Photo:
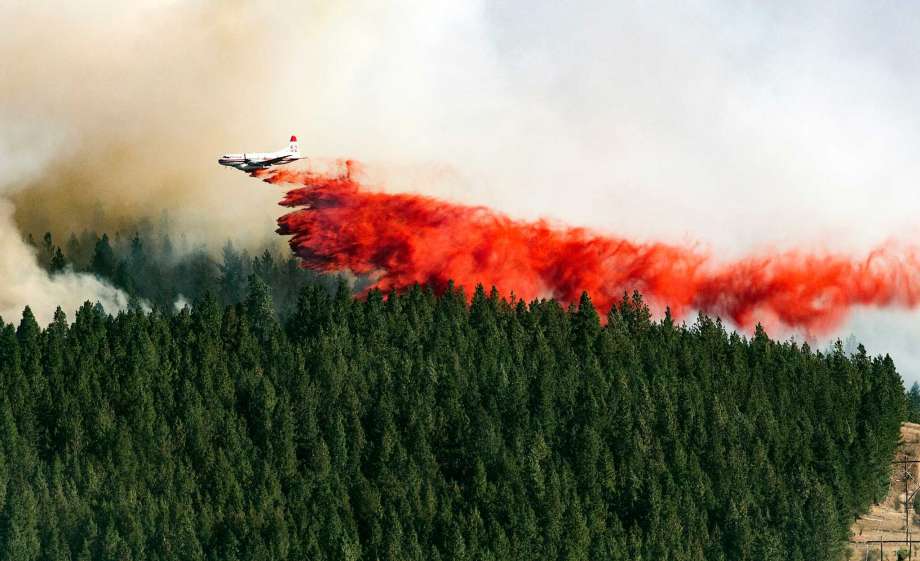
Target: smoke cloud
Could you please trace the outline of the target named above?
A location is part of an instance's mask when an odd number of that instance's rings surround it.
[[[790,252],[863,256],[890,243],[909,245],[917,239],[916,154],[920,147],[918,6],[842,1],[830,9],[793,2],[754,3],[711,0],[677,6],[665,2],[505,3],[431,1],[282,2],[271,7],[247,1],[35,3],[13,0],[0,41],[5,58],[0,104],[8,114],[58,138],[48,161],[10,196],[21,231],[111,229],[169,210],[171,224],[190,238],[221,242],[231,232],[255,245],[266,240],[274,226],[276,192],[213,162],[219,152],[274,149],[296,132],[303,153],[317,157],[351,157],[367,163],[384,190],[424,194],[459,204],[494,208],[516,220],[550,219],[646,244],[691,246],[717,264],[753,255]],[[875,341],[873,352],[891,351],[899,365],[920,364],[916,349],[895,343],[920,334],[917,315],[866,309],[831,334]],[[4,137],[15,144],[25,131],[8,132],[4,117]],[[920,372],[903,372],[910,381]]]
[[[49,164],[45,154],[50,154],[56,143],[55,135],[48,131],[41,135],[32,137],[34,124],[26,125],[16,135],[17,143],[10,142],[5,132],[15,129],[12,119],[8,119],[6,129],[0,133],[0,170],[4,171],[0,183],[0,319],[16,322],[25,305],[30,306],[37,320],[44,323],[49,322],[58,306],[70,313],[87,301],[100,303],[111,313],[128,307],[128,299],[122,292],[98,280],[91,275],[66,272],[51,276],[38,265],[34,251],[21,237],[13,220],[13,205],[7,198]]]

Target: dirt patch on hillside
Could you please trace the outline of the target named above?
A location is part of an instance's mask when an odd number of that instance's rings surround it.
[[[920,541],[920,516],[910,513],[909,519],[905,517],[905,476],[907,480],[907,494],[911,495],[920,488],[920,464],[906,464],[893,466],[889,493],[881,503],[872,507],[869,512],[857,519],[851,528],[852,541],[859,542],[851,545],[850,561],[898,560],[898,551],[902,550],[902,556],[908,553],[906,544],[886,543],[882,545],[884,557],[880,557],[880,547],[878,543],[869,543],[876,540],[904,540],[909,526],[911,540]],[[896,460],[913,459],[920,459],[920,424],[904,423],[901,429],[901,443],[896,454]],[[912,558],[916,561],[920,561],[920,545],[914,545]]]

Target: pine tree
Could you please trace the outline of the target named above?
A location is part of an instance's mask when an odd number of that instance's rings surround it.
[[[103,236],[96,242],[90,268],[93,273],[103,278],[109,279],[114,276],[117,264],[116,258],[107,234],[103,234]]]
[[[914,382],[911,387],[906,396],[907,420],[914,423],[920,423],[920,385],[918,382]]]
[[[49,266],[49,271],[53,274],[59,273],[65,270],[68,265],[68,262],[60,248],[55,248],[53,257],[51,258]]]

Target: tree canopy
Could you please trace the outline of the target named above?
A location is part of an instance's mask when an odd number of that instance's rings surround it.
[[[27,308],[16,326],[0,319],[0,560],[66,559],[561,560],[690,560],[839,559],[851,520],[887,490],[887,474],[905,409],[902,383],[890,358],[846,353],[839,344],[828,352],[770,339],[761,329],[749,338],[728,331],[716,319],[701,316],[690,326],[653,320],[638,293],[624,298],[602,321],[587,295],[567,309],[552,301],[507,301],[479,287],[469,299],[457,288],[437,296],[421,286],[399,295],[371,291],[358,300],[344,284],[304,282],[285,313],[279,313],[276,286],[256,269],[242,277],[232,259],[225,259],[224,284],[209,285],[180,311],[135,309],[112,316],[90,304],[41,328]],[[87,262],[116,276],[122,257],[100,238]]]

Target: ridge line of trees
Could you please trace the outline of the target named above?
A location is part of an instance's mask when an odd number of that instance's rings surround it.
[[[71,233],[62,247],[56,244],[51,233],[47,232],[37,242],[31,234],[26,239],[35,249],[39,265],[53,275],[68,270],[93,274],[127,293],[136,307],[146,306],[166,312],[173,312],[209,293],[223,306],[237,304],[246,298],[248,276],[255,274],[267,284],[272,294],[274,305],[282,317],[288,317],[294,310],[300,290],[307,285],[318,284],[333,292],[338,281],[336,276],[321,274],[301,268],[298,258],[280,255],[276,246],[265,247],[253,257],[247,250],[239,250],[229,239],[216,255],[203,245],[191,245],[184,239],[177,245],[168,233],[158,231],[146,224],[130,234],[118,232],[113,235],[87,230],[79,234]]]

